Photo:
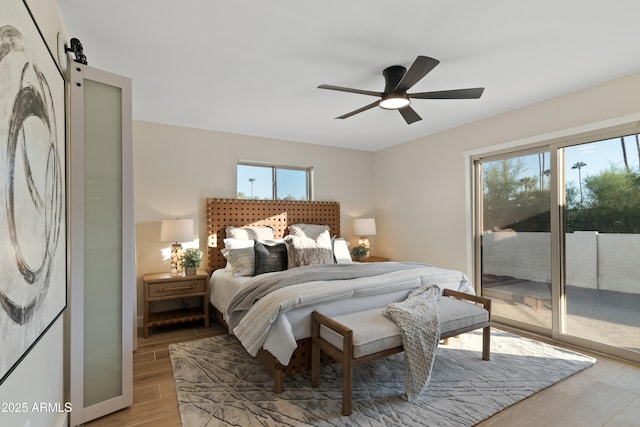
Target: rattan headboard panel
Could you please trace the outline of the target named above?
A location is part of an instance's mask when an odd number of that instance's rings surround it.
[[[210,272],[225,266],[226,262],[220,251],[224,246],[223,240],[226,236],[226,227],[231,226],[239,227],[252,225],[257,226],[271,226],[274,230],[275,238],[283,238],[287,233],[287,227],[293,224],[302,223],[328,225],[332,236],[340,236],[340,202],[310,201],[260,200],[207,198],[207,207],[208,265]]]

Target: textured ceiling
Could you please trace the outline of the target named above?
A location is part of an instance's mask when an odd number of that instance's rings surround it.
[[[58,0],[70,36],[81,39],[89,65],[133,78],[133,119],[197,128],[374,151],[640,71],[640,3],[636,0],[599,1],[571,0],[545,0],[521,2],[510,0],[416,0],[397,2],[376,0],[322,1],[276,0],[272,1],[164,0]],[[369,96],[316,89],[322,83],[382,92],[384,85],[382,70],[391,64],[409,66],[419,54],[439,59],[441,63],[409,92],[431,91],[481,86],[487,88],[480,100],[413,100],[412,106],[424,119],[408,126],[398,112],[375,108],[341,121],[333,118],[375,101]]]

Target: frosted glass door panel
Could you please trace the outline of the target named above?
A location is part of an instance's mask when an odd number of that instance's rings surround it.
[[[122,288],[119,284],[122,280],[122,156],[121,89],[85,79],[84,90],[85,120],[85,180],[84,185],[85,207],[85,261],[84,268],[85,290],[85,314],[84,349],[85,353],[84,400],[85,407],[122,395]]]

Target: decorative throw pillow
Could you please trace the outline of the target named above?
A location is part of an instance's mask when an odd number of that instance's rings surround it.
[[[233,249],[229,249],[225,248],[221,250],[222,255],[226,258],[229,264],[231,264],[231,269],[234,274],[244,276],[252,276],[254,272],[255,262],[254,248],[252,247]]]
[[[288,265],[287,250],[286,246],[284,243],[272,245],[265,244],[255,241],[254,246],[255,263],[253,276],[265,273],[286,270]]]
[[[348,248],[349,243],[343,238],[334,238],[333,241],[333,251],[335,262],[339,264],[349,264],[353,262]]]
[[[258,226],[236,227],[230,226],[226,228],[226,238],[249,240],[274,240],[274,232],[273,228],[266,226]]]
[[[285,241],[288,255],[288,268],[292,268],[306,265],[317,264],[329,264],[334,263],[330,236],[328,230],[320,234],[317,239],[289,235],[285,237]]]
[[[291,225],[288,228],[290,235],[301,237],[305,237],[313,239],[316,239],[325,231],[329,232],[329,227],[326,225],[308,224],[300,223]]]

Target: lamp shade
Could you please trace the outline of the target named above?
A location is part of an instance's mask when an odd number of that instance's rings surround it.
[[[160,238],[161,242],[184,242],[193,240],[193,219],[176,219],[174,220],[162,220],[161,225]]]
[[[361,236],[371,236],[376,235],[376,231],[375,218],[362,218],[358,219],[355,219],[354,226],[354,231],[356,235]]]

